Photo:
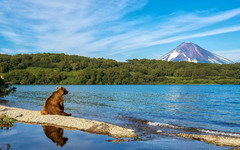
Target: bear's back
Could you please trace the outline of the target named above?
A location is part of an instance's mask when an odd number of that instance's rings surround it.
[[[59,105],[61,98],[62,95],[61,94],[60,95],[58,91],[54,91],[46,100],[43,108],[48,111],[48,109],[53,109],[50,107],[54,106],[54,107]]]

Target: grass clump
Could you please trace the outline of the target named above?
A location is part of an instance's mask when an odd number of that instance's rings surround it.
[[[15,119],[7,117],[7,116],[3,114],[1,115],[0,116],[0,127],[2,130],[5,126],[7,129],[13,126],[15,121]]]

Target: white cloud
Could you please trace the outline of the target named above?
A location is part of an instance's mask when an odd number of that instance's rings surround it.
[[[209,15],[198,13],[175,13],[165,17],[153,18],[150,16],[141,16],[129,18],[125,17],[128,14],[142,8],[147,2],[147,0],[100,0],[82,0],[78,1],[70,0],[20,0],[2,0],[0,3],[0,35],[22,49],[29,49],[30,47],[41,52],[62,52],[70,54],[76,54],[88,56],[90,55],[94,56],[97,52],[102,57],[133,51],[139,48],[168,43],[185,39],[207,36],[231,32],[239,31],[240,26],[233,25],[226,27],[217,27],[216,29],[206,30],[205,28],[230,19],[240,15],[240,8]]]
[[[23,42],[20,38],[20,37],[17,33],[10,31],[0,31],[0,34],[7,38],[9,40],[15,43],[22,43]]]
[[[221,56],[223,56],[235,62],[240,62],[240,49],[235,49],[231,50],[228,50],[216,51],[213,53],[217,54]]]
[[[238,31],[240,31],[240,26],[232,26],[230,27],[222,28],[214,30],[206,31],[207,32],[202,32],[194,34],[185,35],[172,37],[171,38],[167,38],[162,40],[156,41],[152,43],[149,43],[149,46],[161,44],[164,44],[173,42],[187,39],[201,37],[209,36],[214,35],[226,33]]]
[[[1,48],[0,51],[1,54],[15,54],[17,50],[18,53],[30,53],[30,51],[26,49],[17,49],[15,50],[7,48]]]
[[[85,52],[95,50],[104,48],[102,47],[91,46],[91,43],[100,39],[101,33],[110,29],[107,28],[111,27],[111,23],[118,22],[124,15],[141,7],[147,2],[143,0],[130,0],[132,1],[125,0],[119,1],[115,0],[111,1],[103,1],[99,2],[98,0],[84,1],[68,1],[64,0],[58,1],[39,0],[33,1],[28,0],[20,1],[11,1],[3,0],[0,4],[0,13],[5,13],[5,17],[2,19],[7,23],[0,25],[4,27],[0,30],[0,34],[13,43],[23,45],[29,45],[37,49],[41,49],[45,51],[63,51],[73,53],[79,53],[75,50],[84,50]],[[20,42],[25,40],[25,43]]]
[[[12,49],[2,48],[0,50],[1,55],[2,54],[14,54],[14,51]]]
[[[200,17],[196,15],[192,14],[188,14],[178,15],[169,19],[168,21],[155,24],[154,23],[154,27],[150,26],[145,26],[137,28],[138,29],[129,28],[129,31],[122,34],[114,35],[104,38],[92,44],[94,45],[100,45],[99,47],[106,45],[111,45],[112,51],[109,55],[112,55],[124,52],[131,51],[137,48],[147,47],[156,45],[169,43],[177,41],[191,38],[202,37],[219,34],[237,31],[239,30],[239,26],[234,26],[207,31],[203,32],[204,31],[198,31],[198,33],[190,34],[186,34],[192,31],[196,31],[197,30],[216,23],[230,19],[235,16],[240,14],[240,9],[231,10],[211,16],[207,17]]]

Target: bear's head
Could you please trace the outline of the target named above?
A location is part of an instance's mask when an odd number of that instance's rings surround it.
[[[61,94],[65,95],[63,94],[68,94],[68,91],[65,89],[67,88],[65,88],[61,86],[62,87],[57,87],[57,92],[58,90]]]

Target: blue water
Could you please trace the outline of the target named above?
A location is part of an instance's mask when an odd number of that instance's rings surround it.
[[[116,140],[106,135],[101,135],[91,134],[79,131],[75,131],[65,130],[63,132],[63,137],[68,139],[65,144],[61,146],[54,142],[50,139],[44,134],[43,129],[40,125],[28,125],[20,123],[15,123],[13,127],[7,130],[6,129],[0,130],[0,149],[3,150],[15,149],[24,150],[37,150],[41,149],[46,150],[60,149],[73,150],[80,150],[78,149],[85,150],[124,150],[167,150],[165,149],[177,150],[181,149],[186,150],[198,149],[221,150],[228,149],[225,147],[218,147],[204,143],[199,141],[185,140],[180,140],[177,138],[167,137],[167,136],[160,138],[162,139],[147,141],[141,141],[119,142],[108,142],[108,140]]]
[[[137,131],[143,140],[154,140],[159,138],[159,134],[154,134],[156,130],[161,130],[164,132],[188,132],[211,133],[223,135],[227,135],[240,137],[240,85],[67,85],[63,86],[69,91],[69,94],[64,96],[65,112],[74,114],[72,116],[102,121],[127,127],[132,128]],[[17,92],[5,98],[6,101],[2,101],[0,104],[5,105],[12,106],[34,110],[41,110],[46,98],[56,89],[56,86],[50,85],[30,85],[28,86],[17,86]],[[191,131],[194,127],[195,131]]]

